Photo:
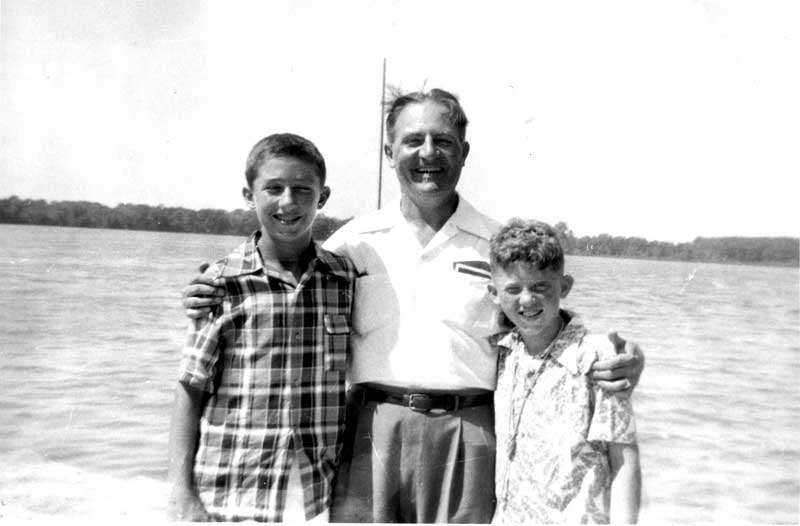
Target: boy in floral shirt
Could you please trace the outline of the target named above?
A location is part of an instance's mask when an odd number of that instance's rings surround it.
[[[545,223],[513,219],[494,235],[490,248],[492,279],[489,289],[495,301],[514,327],[510,332],[492,337],[492,343],[498,351],[498,382],[495,398],[497,448],[496,481],[497,505],[493,523],[578,523],[637,522],[640,497],[640,474],[634,417],[630,401],[605,392],[589,381],[587,375],[593,362],[614,355],[614,348],[604,335],[591,336],[576,314],[560,309],[560,299],[565,298],[573,285],[572,277],[564,274],[564,257],[554,229]]]

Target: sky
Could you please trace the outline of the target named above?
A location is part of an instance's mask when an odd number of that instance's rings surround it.
[[[380,156],[382,60],[386,59],[386,83],[407,90],[440,87],[458,94],[470,121],[467,137],[472,147],[458,188],[464,197],[499,221],[516,216],[566,222],[576,235],[609,234],[677,242],[701,236],[799,236],[800,138],[800,3],[789,0],[535,1],[306,1],[120,0],[46,1],[0,0],[0,197],[95,201],[111,206],[121,203],[228,209],[242,208],[243,165],[251,145],[270,133],[290,131],[313,139],[326,158],[332,195],[323,213],[342,219],[377,209],[378,165],[383,162],[383,206],[399,197],[395,176]]]

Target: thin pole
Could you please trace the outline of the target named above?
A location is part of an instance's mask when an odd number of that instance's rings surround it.
[[[378,178],[377,207],[379,211],[381,208],[382,182],[383,150],[384,134],[384,127],[383,118],[385,106],[385,95],[386,73],[386,57],[383,58],[381,94],[380,119],[380,140],[378,155],[379,155],[378,170]]]

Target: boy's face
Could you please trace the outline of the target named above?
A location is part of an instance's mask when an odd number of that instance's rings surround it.
[[[511,322],[522,331],[528,334],[536,334],[550,329],[560,324],[559,314],[560,300],[568,295],[573,283],[572,277],[550,268],[541,271],[531,264],[516,263],[508,268],[495,267],[492,271],[493,281],[489,286],[489,290],[493,297],[493,301],[500,307]]]
[[[255,209],[263,233],[274,240],[283,242],[304,241],[310,238],[311,227],[318,209],[323,207],[330,194],[330,188],[321,185],[316,169],[310,163],[290,157],[268,157],[259,168],[257,177],[253,180],[252,187],[243,187],[243,195],[249,206]]]

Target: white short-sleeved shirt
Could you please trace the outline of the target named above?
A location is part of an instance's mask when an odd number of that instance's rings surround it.
[[[496,354],[485,338],[497,332],[497,310],[487,290],[490,277],[488,259],[490,238],[498,226],[496,222],[475,210],[466,200],[460,197],[456,211],[427,245],[422,247],[401,212],[399,202],[347,223],[325,243],[325,248],[350,258],[357,267],[356,296],[353,314],[352,360],[348,376],[350,383],[374,382],[408,388],[455,390],[469,388],[495,389],[496,380]]]

